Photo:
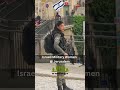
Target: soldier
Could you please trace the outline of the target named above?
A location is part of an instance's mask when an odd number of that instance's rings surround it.
[[[56,50],[58,54],[54,54],[56,55],[60,55],[67,56],[69,55],[65,52],[66,48],[65,46],[66,44],[66,39],[64,37],[64,33],[63,35],[64,29],[64,23],[62,21],[58,21],[56,24],[54,29],[52,33],[54,40],[54,45],[53,43],[54,47],[55,51]],[[66,74],[61,73],[63,72],[59,73],[57,71],[57,82],[58,90],[72,90],[74,89],[70,89],[70,88],[66,86],[66,84],[64,76]],[[61,63],[59,62],[60,63],[56,63],[57,67],[61,66],[59,67],[65,67],[65,62]],[[60,61],[60,59],[55,59],[58,60]],[[64,61],[63,59],[62,61]]]

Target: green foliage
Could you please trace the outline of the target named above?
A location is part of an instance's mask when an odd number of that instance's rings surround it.
[[[73,31],[75,35],[81,35],[83,31],[83,21],[85,21],[85,17],[83,16],[73,16],[72,19],[74,27],[73,26]]]
[[[76,41],[82,41],[83,39],[83,38],[79,36],[82,35],[83,31],[83,21],[85,21],[85,17],[83,16],[73,16],[72,19],[74,27],[73,26],[73,31],[74,35],[77,35],[77,37],[74,37]],[[83,53],[83,45],[84,47],[83,43],[77,42],[75,44],[77,48],[79,54],[82,55]]]

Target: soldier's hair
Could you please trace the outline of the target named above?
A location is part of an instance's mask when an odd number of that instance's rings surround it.
[[[58,26],[59,26],[64,23],[62,22],[64,21],[58,21],[55,25],[54,30],[56,30]]]

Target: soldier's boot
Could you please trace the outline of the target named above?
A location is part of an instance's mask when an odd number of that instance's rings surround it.
[[[58,90],[62,90],[62,86],[58,86]]]
[[[65,85],[67,84],[63,84],[63,90],[74,90],[70,88]]]

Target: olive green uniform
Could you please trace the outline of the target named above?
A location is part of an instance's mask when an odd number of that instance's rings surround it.
[[[60,55],[64,55],[65,53],[65,51],[59,46],[61,35],[62,34],[57,33],[56,35],[55,33],[54,40],[54,49],[58,52],[59,52]],[[58,86],[62,86],[65,82],[64,74],[61,72],[62,73],[58,73],[57,76],[57,84]],[[61,67],[66,65],[64,64],[66,63],[56,63],[56,66],[61,66]],[[59,58],[58,60],[60,61]],[[63,61],[63,60],[62,59],[62,61]]]

